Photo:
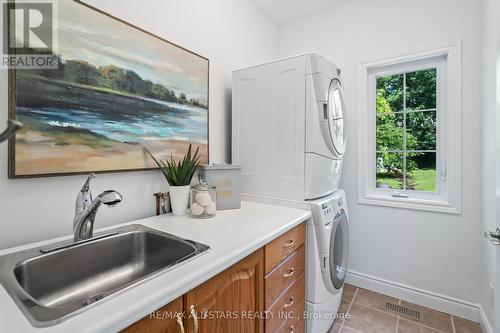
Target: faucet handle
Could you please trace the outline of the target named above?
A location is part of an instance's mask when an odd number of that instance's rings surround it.
[[[86,181],[81,190],[82,193],[88,192],[90,189],[90,182],[94,177],[95,179],[95,175],[94,173],[90,173]]]

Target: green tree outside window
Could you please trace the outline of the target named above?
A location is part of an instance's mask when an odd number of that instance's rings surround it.
[[[401,190],[436,191],[436,130],[437,126],[436,115],[436,68],[419,71],[377,77],[376,104],[377,187]]]

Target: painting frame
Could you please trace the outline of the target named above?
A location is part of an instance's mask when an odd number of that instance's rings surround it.
[[[72,1],[89,9],[127,26],[128,27],[137,30],[154,38],[160,42],[165,43],[191,54],[207,62],[207,67],[206,108],[207,112],[206,155],[207,163],[209,163],[210,155],[210,60],[206,57],[157,35],[149,31],[139,27],[125,20],[112,15],[100,9],[86,3],[81,0],[72,0]],[[140,172],[158,170],[158,167],[144,168],[109,170],[95,170],[68,172],[46,173],[42,173],[23,175],[16,174],[16,136],[14,135],[9,138],[8,145],[8,179],[21,179],[38,178],[83,175],[91,173],[99,174],[118,173]],[[16,81],[16,68],[8,68],[8,115],[9,119],[16,119],[17,96]],[[15,2],[15,0],[8,0],[11,1]],[[148,156],[145,154],[145,158]]]

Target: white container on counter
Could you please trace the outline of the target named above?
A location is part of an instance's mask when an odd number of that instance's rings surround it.
[[[199,178],[205,180],[216,187],[217,197],[217,210],[238,209],[241,207],[241,165],[219,164],[212,164],[210,165],[200,165]]]

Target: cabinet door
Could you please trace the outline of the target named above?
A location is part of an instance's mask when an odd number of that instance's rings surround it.
[[[121,333],[184,333],[182,321],[183,302],[182,297],[173,301],[160,309],[153,312],[149,315],[125,329]],[[180,315],[180,323],[178,322],[177,315]]]
[[[187,333],[262,333],[264,328],[263,313],[264,301],[264,292],[263,279],[264,275],[263,256],[263,250],[260,249],[228,269],[186,294],[184,299],[185,309],[185,324]],[[196,322],[192,313],[196,313],[198,329],[196,329]]]

